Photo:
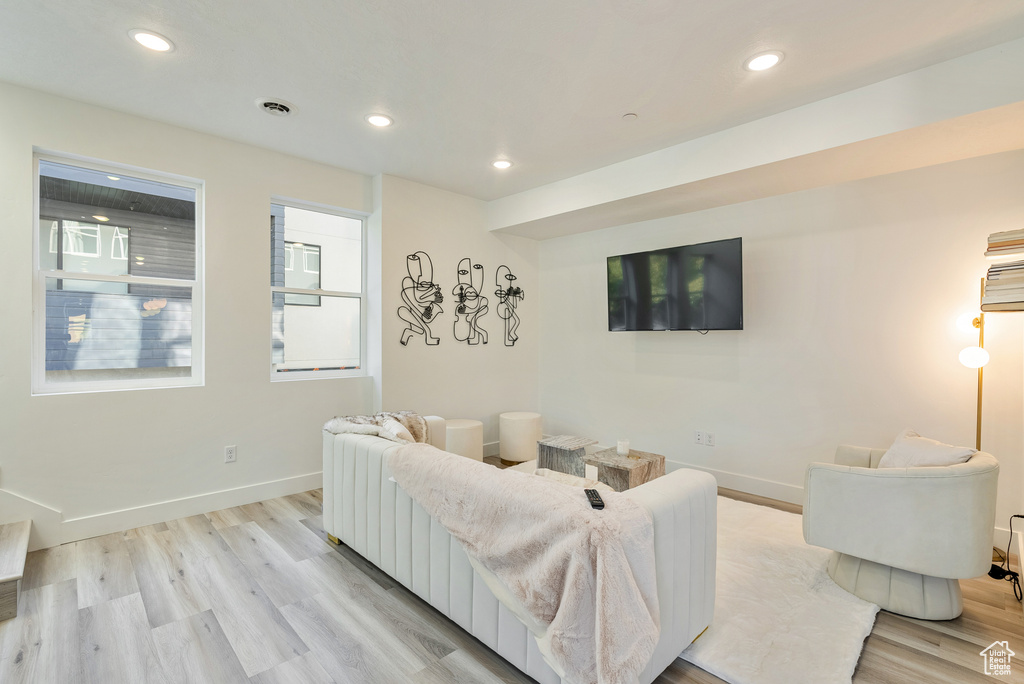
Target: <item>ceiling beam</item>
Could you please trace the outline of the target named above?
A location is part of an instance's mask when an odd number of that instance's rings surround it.
[[[541,240],[641,221],[1015,149],[1024,147],[1024,38],[972,54],[590,172],[488,203],[488,229]]]

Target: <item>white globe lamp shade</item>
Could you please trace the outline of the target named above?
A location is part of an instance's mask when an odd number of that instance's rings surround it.
[[[960,352],[959,357],[960,362],[965,366],[969,368],[980,368],[984,366],[989,362],[990,356],[988,352],[981,347],[975,346],[965,348]]]

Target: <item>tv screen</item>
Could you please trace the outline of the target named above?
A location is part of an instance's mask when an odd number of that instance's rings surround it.
[[[610,331],[705,330],[742,330],[742,238],[724,240],[609,257],[607,261],[608,296],[608,322]]]

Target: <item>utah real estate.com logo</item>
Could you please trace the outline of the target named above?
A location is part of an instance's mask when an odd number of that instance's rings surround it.
[[[985,659],[984,674],[990,676],[1000,676],[1004,675],[1009,676],[1011,672],[1010,658],[1016,654],[1010,650],[1008,641],[996,641],[980,652],[980,655]]]

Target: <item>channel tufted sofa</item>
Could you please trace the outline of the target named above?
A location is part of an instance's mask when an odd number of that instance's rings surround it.
[[[323,433],[324,523],[326,531],[373,563],[527,675],[544,684],[559,684],[563,681],[543,659],[528,629],[496,598],[473,569],[463,548],[391,479],[387,456],[400,445],[375,436]],[[654,653],[639,679],[640,684],[649,684],[708,626],[712,618],[715,594],[717,485],[711,475],[693,470],[678,470],[626,493],[651,513],[654,523],[656,573],[662,632]],[[443,449],[444,427],[434,420],[426,440]]]

